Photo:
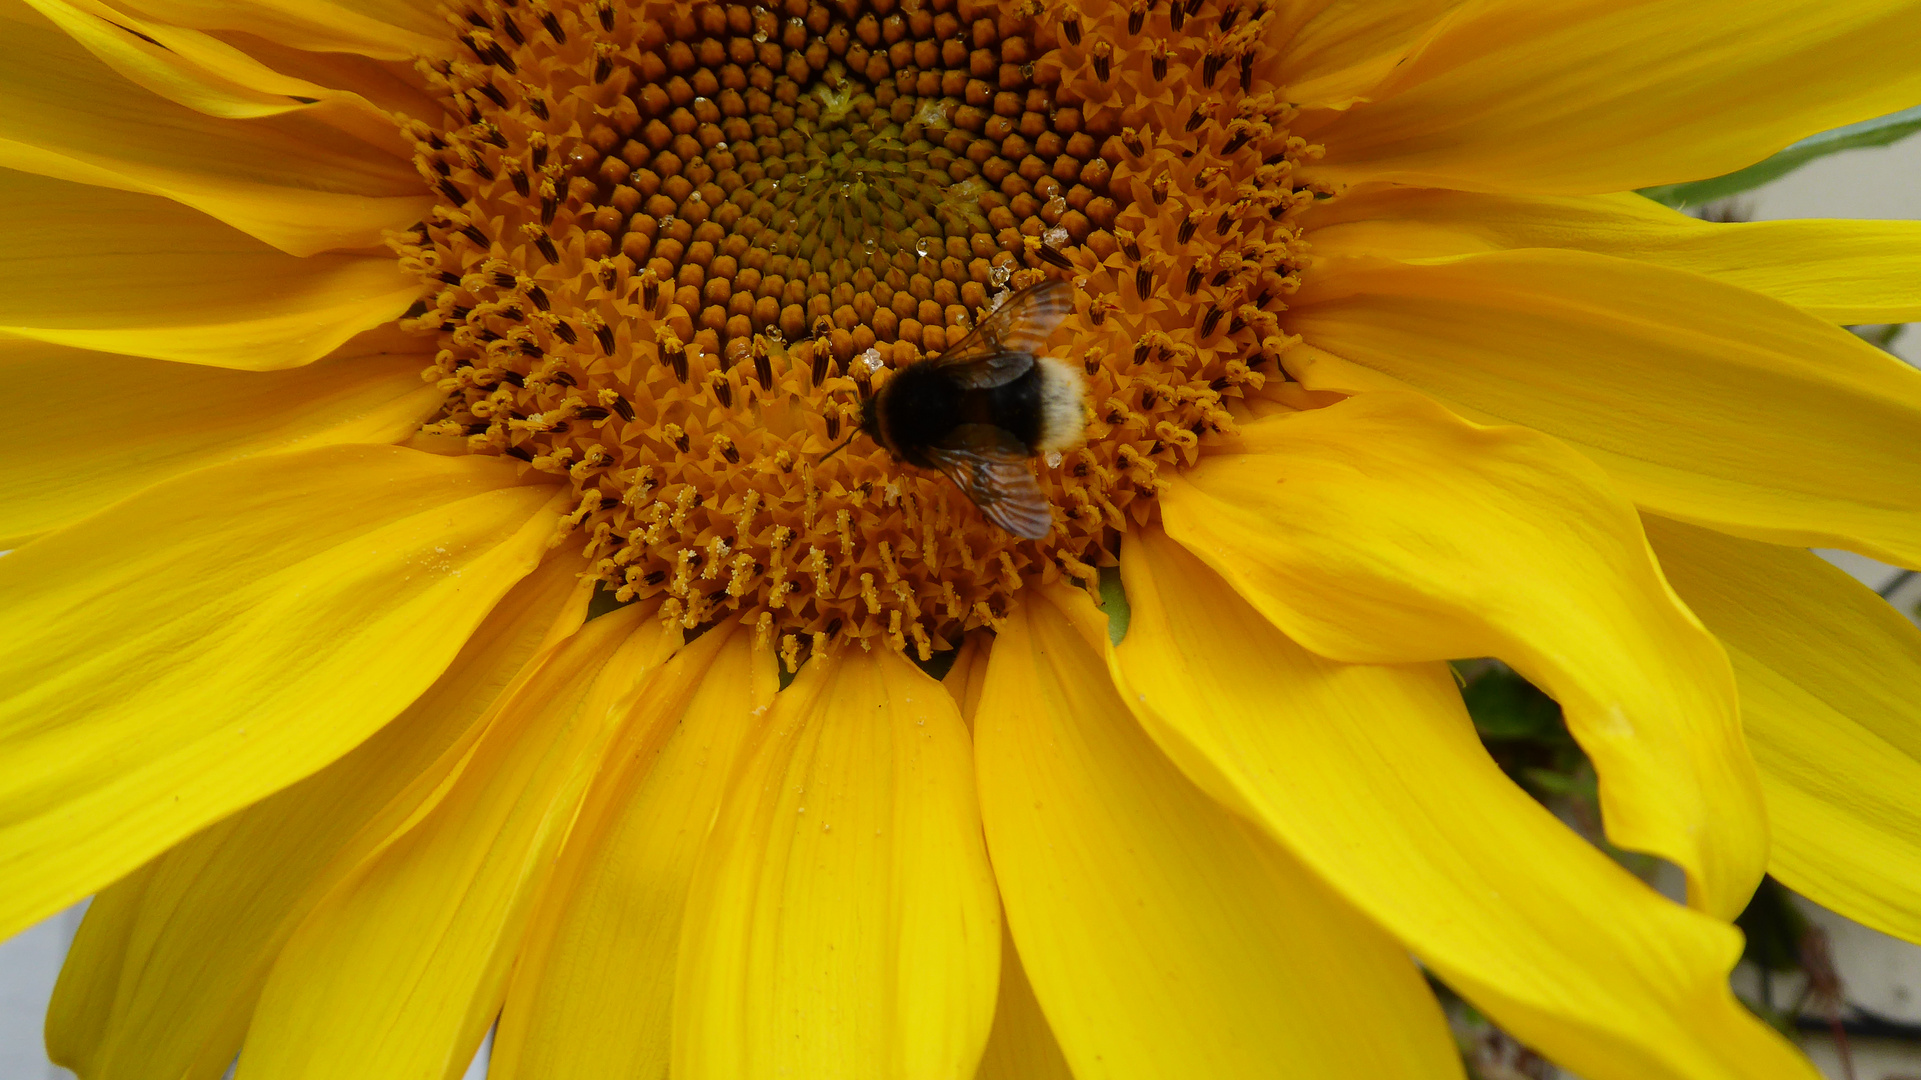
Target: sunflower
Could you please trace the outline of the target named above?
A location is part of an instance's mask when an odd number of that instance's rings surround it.
[[[1830,545],[1921,568],[1921,377],[1837,325],[1921,319],[1921,227],[1867,222],[1701,223],[1623,191],[1735,170],[1803,136],[1921,101],[1913,0],[1741,4],[1675,0],[860,0],[677,4],[653,0],[5,0],[0,72],[5,362],[20,413],[0,496],[0,934],[95,893],[47,1023],[53,1056],[87,1078],[291,1078],[456,1076],[497,1018],[493,1077],[1461,1076],[1426,970],[1523,1040],[1590,1079],[1815,1076],[1726,986],[1741,940],[1729,923],[1765,871],[1857,920],[1921,942],[1921,739],[1911,704],[1921,633],[1805,549]],[[955,486],[862,440],[824,461],[895,371],[950,348],[1016,290],[1049,277],[1073,283],[1074,310],[1050,350],[1086,377],[1085,444],[1033,461],[1054,528],[1035,542],[996,529]],[[1498,656],[1553,695],[1597,771],[1608,838],[1685,871],[1686,905],[1658,896],[1507,782],[1476,740],[1445,660]]]

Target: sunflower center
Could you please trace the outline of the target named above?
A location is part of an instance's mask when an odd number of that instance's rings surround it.
[[[663,614],[690,627],[732,616],[777,639],[786,662],[845,637],[930,655],[970,627],[997,623],[1018,588],[1062,575],[1091,584],[1130,520],[1146,521],[1165,469],[1193,461],[1202,433],[1232,428],[1232,400],[1264,383],[1259,368],[1286,346],[1274,313],[1296,279],[1292,209],[1313,196],[1289,183],[1293,161],[1312,149],[1286,137],[1287,105],[1255,90],[1266,11],[1226,8],[1202,28],[1199,2],[1083,14],[1069,7],[953,0],[783,0],[775,5],[483,2],[449,17],[468,61],[421,63],[449,106],[448,124],[407,121],[422,177],[441,197],[429,219],[394,241],[402,262],[432,287],[402,325],[438,335],[441,348],[426,375],[449,393],[442,417],[427,430],[567,479],[580,497],[565,525],[619,600],[659,596]],[[947,349],[1012,291],[1051,275],[1081,287],[1066,356],[1088,374],[1087,445],[1035,462],[1056,526],[1043,541],[1022,541],[989,524],[950,481],[901,464],[863,438],[828,462],[821,454],[858,428],[863,400],[896,369]]]

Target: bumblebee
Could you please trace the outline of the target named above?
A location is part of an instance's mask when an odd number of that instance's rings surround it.
[[[861,431],[902,461],[943,472],[996,525],[1015,536],[1038,541],[1053,529],[1052,511],[1029,464],[1033,457],[1078,446],[1084,439],[1086,387],[1082,373],[1066,362],[1037,353],[1072,308],[1072,287],[1061,280],[1047,280],[1014,293],[951,349],[900,369],[864,402]]]

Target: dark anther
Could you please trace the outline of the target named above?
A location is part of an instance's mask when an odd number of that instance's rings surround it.
[[[636,415],[632,406],[625,397],[616,395],[612,404],[612,409],[623,420],[627,422],[634,422]]]
[[[485,181],[490,182],[495,179],[495,175],[480,156],[476,154],[469,167]]]
[[[1212,334],[1218,325],[1224,313],[1219,307],[1210,307],[1202,322],[1201,335],[1204,338]]]
[[[1136,341],[1133,357],[1133,361],[1136,366],[1144,364],[1151,353],[1151,345],[1144,341]]]
[[[534,456],[532,452],[522,447],[515,446],[506,448],[504,453],[525,462],[531,463]]]
[[[1122,251],[1129,260],[1137,262],[1141,259],[1141,253],[1136,239],[1130,237],[1122,246]]]
[[[469,24],[477,28],[490,30],[494,27],[483,16],[476,12],[470,10],[464,14]]]
[[[1185,244],[1191,239],[1198,226],[1199,218],[1192,210],[1188,214],[1177,228],[1177,242]]]
[[[545,99],[537,93],[530,93],[526,100],[526,104],[536,115],[540,120],[545,121],[550,120],[549,108]]]
[[[557,211],[557,197],[551,196],[544,196],[541,200],[541,221],[543,225],[551,225]]]
[[[1101,365],[1098,358],[1091,356],[1084,358],[1083,365],[1084,369],[1087,375],[1091,377],[1099,373]]]
[[[711,386],[715,397],[723,409],[732,407],[732,389],[730,381],[723,375],[715,373],[711,380]]]
[[[690,447],[690,439],[684,431],[673,440],[673,444],[680,452],[685,453],[689,451]]]
[[[558,263],[558,252],[551,238],[543,233],[535,239],[536,246],[546,260],[550,263]]]
[[[479,92],[483,94],[501,108],[507,108],[509,103],[503,92],[490,81],[477,88]]]
[[[478,332],[477,336],[482,343],[490,343],[495,341],[504,340],[503,335],[496,331],[488,327],[484,327]]]
[[[1063,32],[1071,45],[1079,46],[1082,36],[1081,26],[1078,17],[1064,20],[1061,25]]]
[[[1144,411],[1151,410],[1158,401],[1158,396],[1153,389],[1149,388],[1142,391],[1140,402],[1140,408]]]
[[[609,0],[602,0],[598,5],[598,16],[603,29],[610,32],[614,29],[615,19],[615,13]]]
[[[617,267],[610,264],[601,268],[598,274],[598,279],[605,290],[611,293],[615,288],[618,281]]]
[[[1098,80],[1102,82],[1108,81],[1111,68],[1111,56],[1097,52],[1093,57],[1094,70]]]
[[[472,225],[460,226],[458,231],[483,250],[490,248],[490,241],[478,228]]]
[[[500,374],[500,381],[505,382],[517,388],[525,389],[525,379],[523,375],[517,372],[510,370],[503,370]]]
[[[490,62],[491,58],[488,51],[481,48],[471,34],[462,33],[459,38],[460,42],[466,46],[481,62],[486,63]]]
[[[811,380],[814,387],[820,387],[828,375],[831,356],[826,348],[822,347],[813,351],[811,374]]]
[[[824,418],[826,426],[826,437],[828,442],[832,443],[838,441],[841,425],[840,417],[834,413],[829,413]]]
[[[456,370],[463,370],[472,368],[474,366],[471,360],[466,358],[460,358],[455,361],[454,366]]]
[[[1167,57],[1165,53],[1156,52],[1151,58],[1150,65],[1152,76],[1156,82],[1164,81],[1168,71]]]
[[[1245,328],[1246,324],[1245,320],[1237,313],[1229,322],[1228,334],[1231,336],[1238,333]]]
[[[843,624],[843,620],[837,616],[830,620],[825,629],[825,634],[830,637],[838,633]]]
[[[1254,55],[1251,50],[1241,54],[1239,60],[1239,79],[1240,87],[1243,93],[1250,93],[1253,76]]]
[[[460,275],[447,271],[443,270],[437,272],[435,276],[442,282],[449,285],[460,285],[462,281]]]
[[[604,511],[612,509],[620,504],[619,499],[603,495],[599,506],[599,510]]]
[[[1223,145],[1221,153],[1225,155],[1234,153],[1247,144],[1252,136],[1252,129],[1244,128],[1235,134]]]
[[[641,290],[642,307],[650,312],[655,310],[659,295],[659,286],[657,280],[643,279]]]
[[[1150,446],[1148,453],[1149,456],[1157,456],[1163,453],[1165,449],[1164,443],[1160,440],[1155,440]]]
[[[537,308],[543,312],[550,310],[550,301],[547,295],[540,286],[536,285],[529,288],[527,294]]]
[[[531,162],[536,171],[543,169],[546,163],[548,155],[548,147],[542,143],[532,147]]]
[[[521,353],[529,358],[538,359],[545,356],[545,351],[536,343],[532,341],[522,340],[516,343]]]
[[[564,421],[555,423],[549,430],[553,434],[564,434],[571,431],[571,425]]]
[[[1143,266],[1137,269],[1135,277],[1138,296],[1144,299],[1151,296],[1152,280],[1152,272],[1150,268]]]
[[[1170,5],[1169,17],[1171,28],[1177,32],[1182,30],[1186,17],[1186,11],[1180,0],[1174,0]]]
[[[1106,308],[1104,303],[1096,302],[1089,305],[1089,319],[1093,325],[1098,326],[1103,325],[1106,315]]]
[[[525,317],[524,311],[516,304],[507,304],[501,308],[497,315],[511,322],[522,322]]]
[[[495,287],[505,289],[514,287],[516,280],[513,274],[504,272],[497,272],[492,276],[492,281]]]
[[[1204,0],[1187,0],[1186,7],[1186,13],[1190,16],[1195,15],[1199,11],[1203,4]]]
[[[436,189],[452,203],[457,206],[465,204],[466,198],[450,180],[443,178],[436,182]]]
[[[1138,131],[1128,126],[1122,130],[1122,142],[1125,149],[1131,154],[1137,157],[1144,155],[1144,145],[1139,136]]]
[[[450,312],[450,318],[456,322],[465,322],[472,310],[470,307],[455,305]]]
[[[597,57],[593,80],[597,84],[605,83],[612,73],[613,67],[613,61],[612,54],[603,54]]]
[[[603,323],[595,328],[594,333],[603,355],[611,355],[615,347],[615,336],[613,328],[607,324]]]
[[[657,569],[650,571],[641,578],[645,584],[649,586],[655,586],[660,584],[666,579],[667,575],[666,571]]]
[[[497,125],[489,121],[482,125],[482,136],[484,141],[493,145],[502,150],[508,149],[509,144],[505,136]]]
[[[530,192],[529,180],[526,173],[516,164],[509,166],[509,178],[517,194],[524,198],[528,196]]]
[[[525,45],[525,40],[524,34],[513,19],[503,15],[502,27],[509,37],[518,45]]]
[[[1223,210],[1217,222],[1217,235],[1224,236],[1238,223],[1237,219],[1230,210]]]
[[[489,430],[491,426],[490,423],[478,422],[469,424],[463,426],[462,431],[463,434],[469,436],[481,434]]]
[[[567,39],[556,16],[550,11],[540,15],[540,20],[543,26],[557,43],[564,43]]]
[[[417,319],[426,313],[428,307],[426,299],[418,299],[406,309],[401,318],[405,320]]]
[[[1042,244],[1037,248],[1037,253],[1041,259],[1059,268],[1070,271],[1074,269],[1073,263],[1055,248],[1046,244]]]
[[[557,370],[549,375],[550,379],[563,385],[570,387],[576,387],[578,384],[574,376],[564,370]]]
[[[1192,295],[1198,287],[1203,275],[1198,265],[1190,268],[1186,281],[1185,291],[1186,295]]]
[[[596,406],[585,406],[577,409],[576,414],[579,418],[590,421],[597,421],[605,419],[612,415],[609,409]]]
[[[426,140],[429,147],[435,151],[439,151],[447,149],[448,144],[442,140],[438,134],[434,133],[429,133]]]
[[[1211,279],[1210,284],[1216,287],[1220,287],[1226,284],[1231,276],[1230,271],[1226,269],[1222,269]]]
[[[1237,20],[1240,12],[1237,6],[1230,5],[1223,12],[1218,23],[1218,28],[1223,31],[1228,30]]]
[[[1128,32],[1132,35],[1136,35],[1141,32],[1148,9],[1146,3],[1137,3],[1130,11],[1128,21]]]
[[[1184,131],[1191,133],[1203,124],[1207,118],[1200,108],[1196,107],[1185,122]]]
[[[740,455],[738,451],[731,443],[723,444],[721,451],[723,456],[731,466],[739,464],[740,459]]]
[[[680,345],[674,345],[664,351],[678,381],[684,384],[688,378],[688,360],[684,350]]]
[[[438,157],[432,158],[432,167],[439,176],[445,177],[451,174],[451,167],[450,163]]]
[[[1272,292],[1265,290],[1257,297],[1254,303],[1255,308],[1264,309],[1266,304],[1272,299]]]
[[[1204,58],[1202,80],[1203,86],[1211,89],[1223,63],[1223,58],[1214,53],[1210,52]]]
[[[762,349],[756,349],[752,352],[756,379],[763,391],[771,391],[773,384],[773,375],[770,356]]]
[[[578,336],[572,325],[564,321],[557,321],[552,329],[555,335],[570,346],[578,343]]]
[[[510,75],[517,74],[517,65],[501,46],[496,42],[489,44],[488,57],[493,63],[507,71]]]

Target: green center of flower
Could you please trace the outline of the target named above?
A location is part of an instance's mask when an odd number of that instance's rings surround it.
[[[434,289],[402,324],[438,335],[442,347],[427,374],[449,393],[436,433],[464,438],[469,451],[510,456],[570,481],[580,497],[566,524],[620,600],[659,596],[664,614],[690,627],[733,616],[776,638],[788,663],[841,637],[929,654],[971,627],[995,624],[1024,584],[1063,575],[1091,584],[1130,520],[1146,521],[1164,468],[1193,461],[1201,434],[1233,425],[1226,401],[1255,386],[1282,341],[1275,318],[1297,262],[1288,211],[1311,196],[1286,182],[1301,145],[1280,126],[1292,110],[1253,94],[1263,13],[1225,9],[1204,31],[1187,7],[1085,16],[1071,8],[936,0],[792,0],[773,6],[524,2],[464,10],[453,24],[469,61],[423,65],[449,105],[450,124],[408,123],[422,177],[442,198],[428,219],[395,243],[403,262]],[[1091,410],[1084,447],[1035,461],[1057,523],[1042,541],[1022,541],[989,524],[949,480],[903,465],[864,439],[824,464],[820,455],[858,426],[862,402],[895,369],[947,349],[1011,291],[1046,276],[1070,279],[1083,291],[1055,350],[1088,373]]]

